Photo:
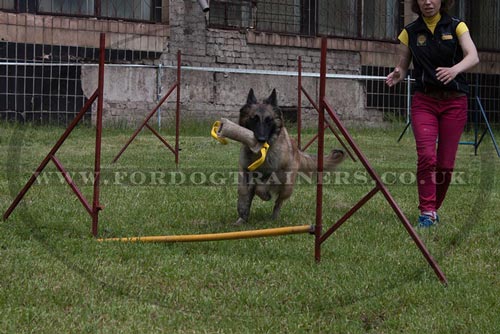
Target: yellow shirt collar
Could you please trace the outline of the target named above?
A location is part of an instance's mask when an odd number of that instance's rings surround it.
[[[437,25],[437,24],[441,18],[441,15],[438,11],[438,13],[431,17],[426,17],[422,16],[423,19],[427,26],[433,34],[435,29],[435,28]]]

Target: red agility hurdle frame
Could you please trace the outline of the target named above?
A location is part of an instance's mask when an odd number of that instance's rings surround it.
[[[318,146],[317,150],[318,162],[318,175],[316,204],[315,247],[315,257],[316,261],[320,261],[321,257],[321,245],[345,222],[359,209],[371,199],[377,192],[381,192],[396,214],[409,234],[420,250],[429,264],[433,269],[440,281],[446,284],[447,280],[444,274],[423,243],[419,238],[412,226],[389,192],[379,176],[374,170],[349,133],[333,110],[325,97],[326,85],[326,73],[327,39],[322,37],[321,46],[320,81],[319,98],[319,102],[316,108],[319,114],[318,121]],[[367,194],[342,217],[323,234],[323,223],[322,219],[323,187],[322,183],[324,147],[325,113],[326,112],[342,134],[375,183],[375,187]],[[305,91],[301,86],[300,90]]]
[[[318,138],[318,133],[315,135],[302,147],[302,110],[302,94],[304,94],[314,109],[318,111],[319,109],[315,102],[305,89],[302,86],[302,60],[299,55],[298,62],[298,94],[297,101],[298,99],[297,116],[297,141],[299,149],[304,151],[314,143]],[[345,144],[335,129],[325,119],[324,129],[329,128],[334,135],[353,161],[357,161],[354,156]]]
[[[318,132],[317,136],[318,152],[318,179],[316,193],[316,225],[312,227],[306,225],[295,228],[286,228],[286,231],[266,231],[264,235],[278,235],[296,233],[314,232],[315,240],[315,259],[319,262],[321,258],[321,246],[329,237],[359,209],[371,199],[377,192],[381,192],[396,214],[440,280],[446,284],[447,279],[418,236],[404,214],[388,191],[380,178],[373,169],[342,123],[336,115],[325,97],[326,85],[326,71],[327,39],[323,38],[321,44],[320,84],[319,103],[314,105],[318,112]],[[59,171],[63,174],[64,178],[92,218],[92,236],[98,236],[98,214],[102,208],[99,202],[100,166],[101,150],[104,73],[105,35],[101,32],[100,41],[99,76],[98,87],[90,98],[30,178],[3,216],[3,220],[7,220],[39,175],[50,161],[53,161]],[[323,234],[323,190],[322,186],[324,146],[325,116],[325,112],[327,113],[370,175],[375,182],[375,187]],[[94,187],[92,205],[87,201],[55,155],[64,142],[80,120],[97,99],[96,131],[94,177]],[[179,85],[179,80],[171,89],[167,96]],[[250,237],[256,237],[260,233],[252,232]],[[218,240],[223,240],[229,238],[225,235]],[[299,86],[299,92],[307,93]],[[178,70],[178,80],[181,74]]]
[[[152,109],[119,152],[112,161],[113,164],[118,160],[123,153],[142,130],[145,126],[174,154],[176,166],[179,162],[179,145],[180,111],[180,93],[181,71],[181,54],[179,50],[177,53],[177,76],[176,81],[158,103],[155,108]],[[173,147],[151,126],[148,123],[151,118],[159,109],[172,93],[175,89],[177,94],[176,99],[175,126],[175,143]]]
[[[105,48],[105,34],[101,32],[100,37],[99,75],[98,76],[98,87],[50,151],[14,200],[3,216],[3,220],[7,220],[11,213],[17,206],[29,189],[46,166],[51,161],[55,164],[56,168],[60,171],[66,181],[86,210],[92,218],[92,234],[97,237],[98,225],[98,218],[99,212],[102,208],[99,202],[100,165],[101,153],[102,123],[103,97],[104,87],[104,70]],[[92,105],[97,99],[96,130],[94,173],[93,195],[92,204],[87,200],[72,179],[62,164],[55,155],[70,134]]]

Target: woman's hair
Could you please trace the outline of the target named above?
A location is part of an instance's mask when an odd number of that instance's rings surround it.
[[[455,1],[453,0],[441,0],[441,12],[446,12],[451,9],[454,5]],[[420,10],[420,8],[418,4],[418,0],[413,0],[412,3],[411,8],[413,12],[419,15],[421,15],[422,14]]]

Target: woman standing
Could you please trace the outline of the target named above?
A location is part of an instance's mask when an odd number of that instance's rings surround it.
[[[401,43],[399,65],[386,77],[386,84],[391,87],[405,78],[410,62],[413,62],[413,78],[416,83],[411,109],[411,121],[416,143],[417,157],[417,175],[420,215],[418,221],[419,227],[429,227],[440,221],[437,212],[441,207],[450,183],[460,138],[467,120],[467,95],[470,91],[463,72],[479,63],[478,55],[467,26],[463,21],[451,16],[446,12],[455,4],[450,0],[413,0],[412,10],[420,16],[413,22],[406,26],[398,37]]]

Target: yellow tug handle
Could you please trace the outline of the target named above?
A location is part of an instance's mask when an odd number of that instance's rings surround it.
[[[212,127],[211,134],[211,136],[222,144],[226,145],[228,143],[226,139],[224,137],[220,137],[217,135],[217,131],[219,130],[221,123],[220,121],[215,121]]]
[[[247,167],[249,171],[253,171],[255,170],[263,164],[266,158],[267,152],[269,148],[268,142],[264,143],[261,149],[260,148],[261,157]],[[212,127],[211,134],[211,136],[222,144],[226,145],[229,142],[223,137],[218,137],[217,133],[221,125],[221,121],[215,121]]]
[[[269,145],[266,141],[266,144],[265,142],[260,150],[261,156],[258,160],[257,160],[247,167],[249,171],[253,171],[259,167],[263,164],[266,158],[267,152],[269,148]]]

